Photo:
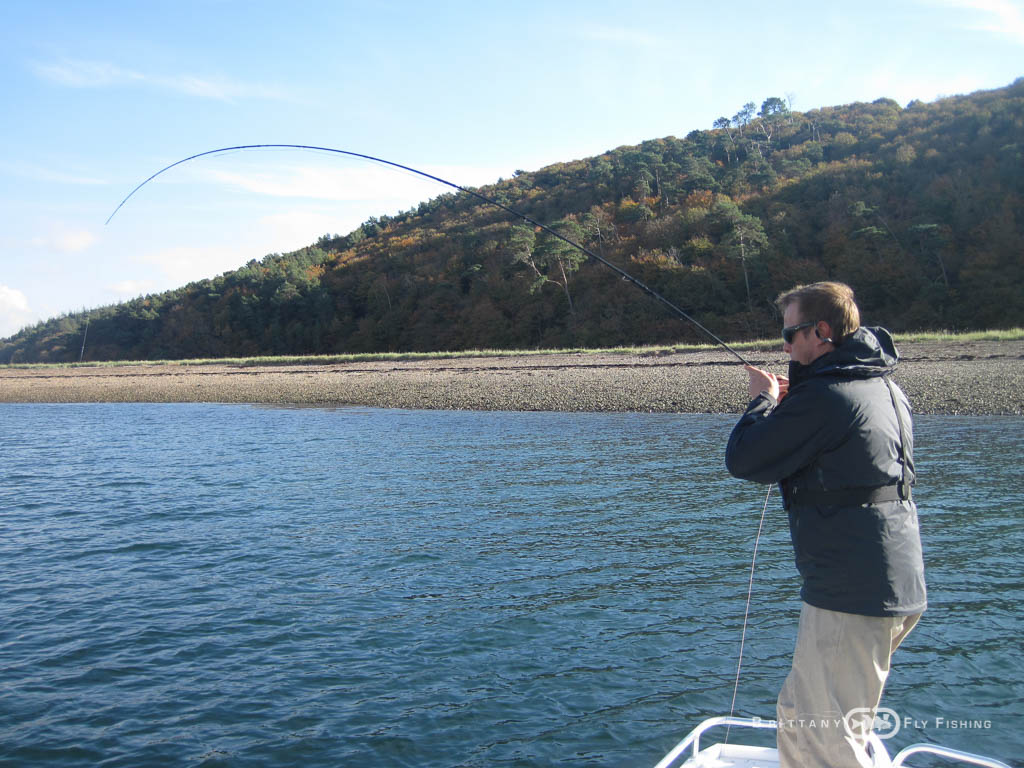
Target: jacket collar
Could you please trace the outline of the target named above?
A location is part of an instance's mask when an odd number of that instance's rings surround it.
[[[862,327],[852,334],[839,346],[805,366],[795,362],[790,362],[790,387],[794,386],[801,381],[817,376],[831,375],[864,378],[878,377],[890,373],[894,370],[899,359],[899,354],[889,331],[880,327]]]

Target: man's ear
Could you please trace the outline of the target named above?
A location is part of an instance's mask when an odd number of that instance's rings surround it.
[[[819,321],[815,328],[815,335],[824,342],[829,343],[835,343],[832,337],[832,330],[830,324],[825,321]]]

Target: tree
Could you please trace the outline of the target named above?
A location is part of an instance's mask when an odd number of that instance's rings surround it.
[[[777,97],[770,97],[762,103],[759,114],[760,120],[758,126],[766,138],[767,142],[770,146],[771,138],[775,128],[788,112],[787,106],[783,100]]]
[[[588,243],[596,243],[601,255],[604,256],[604,245],[607,239],[617,238],[617,233],[611,216],[599,206],[593,206],[589,212],[583,215],[581,222],[581,226]]]
[[[611,262],[636,265],[645,280],[684,295],[699,294],[701,309],[728,334],[768,330],[763,297],[796,280],[836,279],[851,282],[878,321],[898,329],[1024,325],[1024,248],[1021,122],[1024,117],[1024,79],[1010,87],[901,108],[887,99],[793,113],[791,94],[745,105],[734,117],[714,120],[714,128],[611,150],[598,157],[553,165],[481,189],[495,200],[555,226]],[[118,307],[99,308],[36,324],[0,342],[0,361],[74,361],[81,353],[83,329],[90,322],[85,353],[92,359],[152,359],[222,355],[456,348],[494,344],[509,346],[567,342],[572,334],[586,344],[639,343],[669,339],[674,332],[641,302],[597,302],[594,280],[572,247],[535,227],[511,227],[508,216],[463,195],[445,193],[397,215],[371,218],[347,234],[324,234],[314,247],[252,260],[234,271]],[[756,212],[772,241],[769,248],[745,215]],[[742,211],[722,191],[744,202]]]
[[[753,315],[753,305],[747,263],[748,259],[756,258],[769,242],[759,218],[751,215],[742,214],[732,220],[731,229],[722,241],[728,249],[731,256],[740,259],[744,277],[749,311]]]
[[[910,231],[917,239],[922,258],[930,251],[935,255],[939,265],[943,282],[948,290],[950,283],[942,254],[942,249],[945,245],[948,237],[946,233],[939,224],[928,223],[911,226]]]
[[[743,128],[748,125],[754,114],[756,105],[752,102],[747,102],[738,112],[732,119],[734,125],[738,126],[740,135],[743,134]]]
[[[748,261],[757,257],[769,242],[760,219],[752,215],[744,214],[736,204],[726,196],[720,196],[712,206],[711,217],[717,230],[722,232],[721,242],[728,257],[740,259],[744,278],[749,312],[753,315],[753,304],[749,278]]]
[[[654,176],[644,168],[638,175],[637,181],[634,185],[632,192],[633,199],[638,203],[643,203],[652,196],[651,180],[654,180]]]
[[[580,266],[586,259],[586,255],[570,243],[545,232],[538,248],[539,259],[546,267],[546,281],[561,285],[565,293],[571,314],[575,316],[575,309],[569,287],[569,275],[578,270]],[[552,227],[559,235],[575,243],[580,243],[585,237],[584,231],[573,215],[554,223]],[[551,278],[551,272],[557,270],[556,276]]]
[[[714,123],[713,127],[718,130],[724,132],[725,138],[721,140],[721,145],[726,154],[726,162],[731,164],[731,151],[735,146],[735,142],[731,128],[732,124],[729,118],[723,117],[718,118]]]
[[[903,250],[902,244],[893,232],[885,218],[880,213],[877,208],[872,208],[862,201],[857,201],[850,206],[849,213],[853,218],[868,220],[872,217],[876,217],[883,226],[888,234],[901,250]],[[856,237],[860,236],[869,235],[874,237],[881,234],[881,230],[873,226],[868,226],[854,232],[852,236]]]
[[[576,271],[586,258],[584,253],[566,241],[543,231],[539,240],[534,229],[524,225],[513,226],[509,243],[513,261],[527,266],[535,278],[530,288],[531,294],[541,290],[546,283],[553,283],[562,287],[568,302],[570,314],[575,315],[575,309],[569,286],[569,275]],[[585,237],[584,228],[571,216],[554,223],[552,229],[563,237],[576,243],[581,243]]]
[[[759,115],[762,119],[767,119],[780,114],[784,114],[789,111],[785,102],[781,99],[777,97],[769,97],[762,103]]]

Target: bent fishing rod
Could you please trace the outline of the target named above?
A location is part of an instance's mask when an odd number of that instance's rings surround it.
[[[165,172],[177,166],[205,156],[242,150],[272,148],[308,150],[338,154],[367,160],[389,166],[427,178],[460,191],[532,225],[575,248],[605,266],[655,299],[672,312],[693,325],[745,365],[751,365],[748,361],[715,334],[685,311],[645,284],[605,258],[540,222],[500,202],[478,192],[432,174],[399,163],[352,151],[308,145],[290,144],[255,144],[221,148],[203,152],[184,158],[161,169],[136,186],[118,205],[104,224],[109,223],[122,207],[144,186]],[[765,498],[754,546],[738,657],[730,715],[734,712],[740,678],[740,674],[751,600],[756,559],[768,502],[773,486],[769,485]]]
[[[105,222],[106,226],[127,202],[144,186],[172,168],[202,157],[235,151],[262,149],[294,149],[333,153],[367,160],[400,169],[435,181],[471,196],[487,204],[498,208],[538,228],[576,249],[615,272],[624,280],[631,283],[659,302],[672,312],[693,325],[745,365],[751,364],[724,341],[689,314],[659,293],[608,260],[582,245],[556,231],[550,227],[496,200],[471,189],[418,169],[392,161],[356,152],[326,147],[296,144],[253,144],[220,148],[195,154],[177,161],[161,169],[137,185],[118,205]]]

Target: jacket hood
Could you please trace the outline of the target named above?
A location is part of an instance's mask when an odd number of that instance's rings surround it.
[[[862,326],[832,351],[814,361],[808,366],[810,375],[841,375],[867,378],[881,376],[893,371],[899,359],[899,355],[890,332],[880,327],[866,327]]]

